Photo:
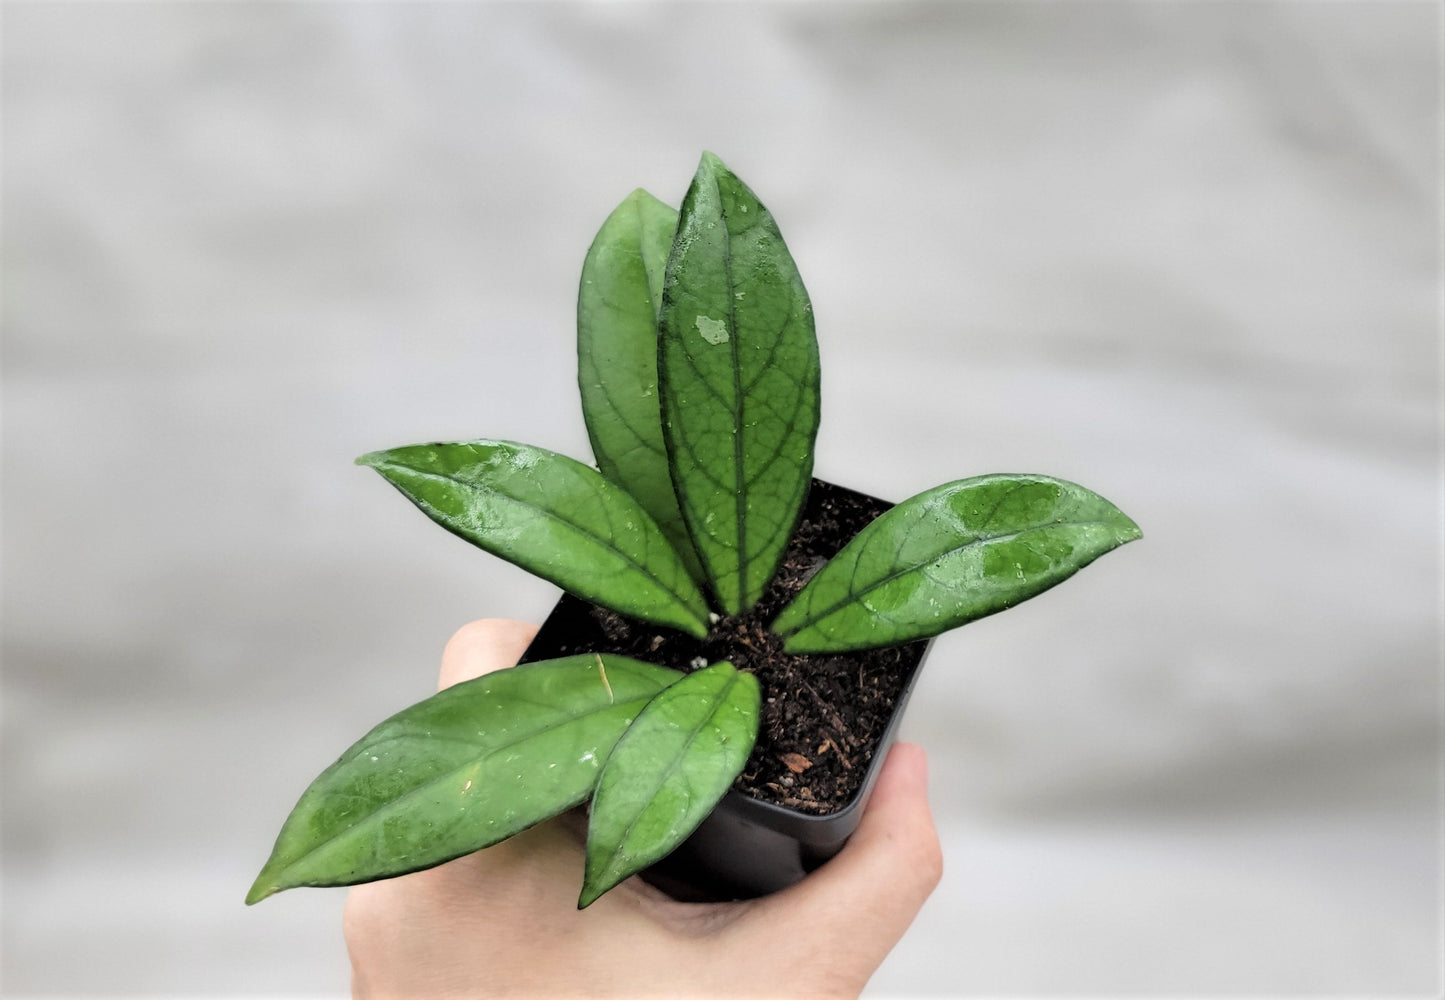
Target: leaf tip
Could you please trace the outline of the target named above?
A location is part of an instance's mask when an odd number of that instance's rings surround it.
[[[1134,520],[1116,508],[1117,518],[1115,530],[1119,546],[1140,539],[1144,536],[1142,530]]]
[[[354,461],[355,465],[364,467],[377,468],[385,462],[387,452],[371,452],[357,457]]]
[[[581,911],[587,908],[614,886],[610,885],[602,886],[590,880],[585,881],[577,902],[577,909]]]
[[[707,178],[711,183],[716,184],[721,180],[735,176],[729,167],[714,153],[705,150],[702,154],[696,174],[697,178]]]
[[[268,871],[263,870],[251,887],[245,898],[245,904],[249,906],[253,905],[280,891],[283,887],[275,883],[272,879],[268,878]]]
[[[641,204],[650,205],[654,203],[663,204],[659,199],[644,188],[638,187],[631,191],[623,201],[623,205],[636,205]]]

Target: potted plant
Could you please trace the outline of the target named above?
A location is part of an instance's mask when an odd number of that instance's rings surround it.
[[[771,213],[716,156],[705,154],[678,212],[637,190],[607,218],[585,259],[578,301],[579,384],[597,468],[536,447],[500,441],[422,444],[360,457],[444,528],[561,586],[567,592],[519,665],[448,688],[377,725],[311,784],[289,816],[246,902],[292,887],[354,884],[422,869],[488,846],[569,809],[590,802],[581,907],[640,870],[679,894],[713,898],[756,894],[784,886],[838,850],[856,823],[930,637],[1038,594],[1141,532],[1118,508],[1080,486],[1040,475],[990,475],[946,483],[894,506],[811,479],[821,380],[811,304]]]

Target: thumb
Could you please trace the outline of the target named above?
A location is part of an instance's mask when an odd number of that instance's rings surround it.
[[[538,630],[537,626],[517,621],[501,619],[482,619],[468,624],[453,635],[443,650],[439,681],[439,689],[515,665],[526,650]]]
[[[927,799],[927,759],[921,746],[900,742],[890,749],[860,825],[840,853],[796,885],[757,902],[750,916],[775,929],[785,925],[793,937],[800,932],[811,938],[814,946],[842,958],[867,964],[862,975],[869,976],[903,935],[942,876],[942,852]]]

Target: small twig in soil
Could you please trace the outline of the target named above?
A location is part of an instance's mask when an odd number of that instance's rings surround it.
[[[835,729],[841,738],[852,746],[855,742],[847,727],[821,696],[808,681],[800,676],[798,680],[823,709]]]
[[[852,770],[852,765],[848,758],[837,745],[830,736],[824,735],[824,749],[831,748],[845,769]]]

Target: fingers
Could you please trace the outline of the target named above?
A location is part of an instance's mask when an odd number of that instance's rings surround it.
[[[924,751],[915,744],[897,743],[889,753],[859,827],[841,853],[797,885],[758,902],[747,922],[762,925],[764,934],[776,934],[786,927],[791,937],[803,930],[820,957],[845,956],[869,976],[907,929],[942,876],[942,853],[927,798],[927,763]]]
[[[497,670],[504,669],[515,665],[537,632],[537,626],[527,623],[503,619],[482,619],[465,625],[453,635],[443,651],[439,680],[439,689]]]

